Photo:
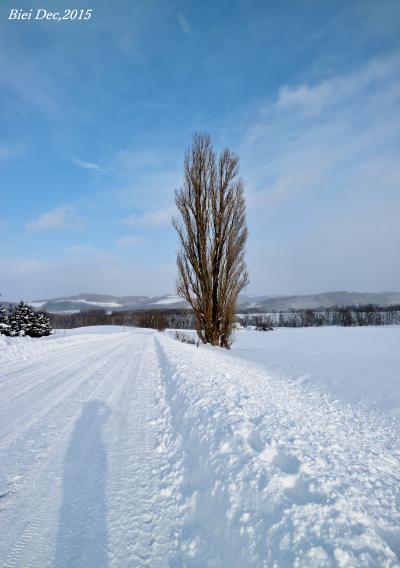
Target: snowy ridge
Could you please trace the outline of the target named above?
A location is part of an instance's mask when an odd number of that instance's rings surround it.
[[[272,376],[254,365],[238,361],[233,364],[229,357],[177,343],[165,336],[157,342],[175,427],[179,433],[184,455],[185,477],[181,489],[186,499],[187,512],[182,534],[181,550],[187,555],[183,565],[200,566],[399,566],[398,547],[400,540],[400,515],[398,508],[400,470],[398,441],[399,423],[378,415],[367,415],[362,411],[340,403],[317,391],[311,391]]]

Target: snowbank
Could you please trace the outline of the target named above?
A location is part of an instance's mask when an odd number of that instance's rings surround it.
[[[186,502],[186,510],[180,546],[179,565],[224,567],[399,566],[400,518],[398,507],[399,443],[399,422],[338,401],[317,389],[310,389],[276,376],[251,363],[235,359],[219,350],[212,350],[182,344],[164,335],[157,337],[160,363],[176,435],[172,448],[178,446],[183,457],[184,472],[180,490]]]

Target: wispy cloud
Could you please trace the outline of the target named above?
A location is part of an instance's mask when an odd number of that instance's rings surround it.
[[[190,25],[186,18],[182,13],[178,12],[176,15],[178,22],[182,30],[186,35],[190,35],[192,30]]]
[[[82,169],[90,170],[93,171],[101,173],[106,173],[108,170],[95,163],[81,160],[74,156],[71,156],[72,162],[77,166]]]
[[[135,245],[142,245],[146,243],[147,239],[141,235],[131,234],[132,235],[127,235],[118,239],[116,242],[118,246],[123,247],[127,247]]]
[[[248,188],[247,197],[251,230],[248,250],[249,266],[254,282],[267,281],[271,290],[293,292],[292,282],[296,281],[296,292],[310,292],[317,289],[342,288],[363,289],[367,286],[376,289],[396,288],[400,273],[393,260],[398,252],[398,239],[392,219],[400,214],[400,163],[398,159],[400,122],[400,53],[366,63],[348,74],[337,74],[318,82],[283,86],[275,98],[260,107],[248,121],[243,144],[239,151],[241,158],[241,172]],[[378,275],[373,272],[378,258],[380,268]],[[260,256],[269,272],[259,264]],[[258,292],[264,289],[258,283]],[[369,226],[372,234],[367,237]]]
[[[64,251],[71,257],[74,257],[75,259],[98,260],[102,260],[108,262],[113,262],[118,260],[116,256],[107,252],[103,251],[96,247],[88,245],[77,245],[69,247]]]
[[[93,254],[98,253],[99,249],[96,247],[85,245],[75,245],[77,246],[72,246],[67,248],[65,251],[67,254],[76,255],[80,255]]]
[[[347,75],[339,75],[311,86],[303,85],[295,87],[285,86],[280,90],[277,99],[262,107],[248,124],[241,153],[247,179],[250,183],[249,198],[250,205],[272,205],[306,191],[334,191],[348,183],[354,169],[371,159],[387,161],[388,149],[396,147],[400,119],[397,111],[400,98],[400,55],[376,60]],[[358,188],[359,192],[370,181],[366,178]],[[391,160],[391,168],[399,169],[395,160]],[[351,185],[351,192],[356,191],[356,187]],[[377,188],[382,186],[376,178]]]
[[[85,218],[75,212],[75,208],[71,206],[67,206],[54,209],[44,213],[35,220],[28,223],[26,227],[31,230],[48,230],[71,229],[78,229],[82,228],[85,222]]]
[[[45,70],[44,66],[39,62],[38,58],[26,56],[26,51],[18,45],[17,35],[7,37],[7,33],[4,28],[5,34],[0,35],[0,67],[3,71],[0,75],[0,84],[6,92],[12,93],[13,99],[13,105],[20,110],[25,109],[26,105],[39,111],[46,116],[54,115],[60,100],[53,75]]]
[[[280,89],[276,104],[277,109],[289,109],[294,107],[310,114],[317,114],[336,104],[345,104],[354,96],[376,87],[400,73],[400,55],[372,61],[360,69],[347,75],[337,76],[313,85],[303,84],[296,86],[285,85]]]
[[[9,158],[12,154],[12,153],[9,148],[5,147],[7,146],[0,145],[0,160],[5,160]]]
[[[14,144],[16,143],[0,143],[0,162],[2,162],[15,158],[23,153],[24,149],[20,143]]]
[[[119,260],[118,257],[112,254],[105,252],[99,252],[92,255],[92,259],[96,260],[108,262],[116,262]]]
[[[172,216],[174,212],[174,208],[168,208],[160,210],[156,210],[140,215],[133,214],[121,220],[121,224],[125,226],[133,227],[138,226],[166,226],[170,224]]]

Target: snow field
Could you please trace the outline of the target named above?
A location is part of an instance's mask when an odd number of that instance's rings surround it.
[[[357,403],[361,402],[377,410],[400,417],[400,326],[340,327],[328,326],[319,328],[315,327],[294,329],[290,328],[277,328],[270,332],[260,332],[247,329],[236,333],[234,343],[229,354],[266,366],[275,375],[284,376],[296,383],[319,387],[345,400]]]
[[[75,330],[70,334],[28,341],[13,340],[7,361],[0,366],[0,565],[8,568],[81,567],[263,567],[400,566],[400,463],[398,419],[335,398],[311,383],[297,384],[261,366],[220,351],[181,343],[165,334],[142,329],[124,333],[112,327]],[[9,344],[0,346],[0,354],[10,348]]]

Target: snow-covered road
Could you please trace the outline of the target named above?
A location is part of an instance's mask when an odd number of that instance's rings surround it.
[[[188,566],[192,567],[331,566],[400,566],[400,485],[399,420],[331,399],[329,394],[289,382],[268,373],[265,369],[222,353],[183,344],[155,331],[136,330],[125,333],[86,333],[27,342],[9,356],[5,346],[0,371],[0,566],[10,568],[79,567],[83,568]]]

